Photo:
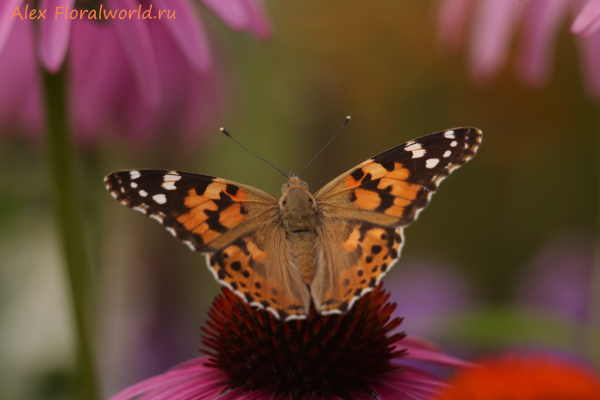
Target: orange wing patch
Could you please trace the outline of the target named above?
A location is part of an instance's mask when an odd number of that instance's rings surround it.
[[[345,312],[351,308],[354,302],[361,296],[370,291],[376,286],[399,256],[401,246],[403,241],[401,229],[396,230],[375,225],[365,222],[351,222],[352,230],[343,244],[343,248],[348,252],[348,258],[357,260],[350,268],[342,270],[336,280],[336,284],[331,285],[323,297],[324,301],[320,311],[324,314],[340,312]]]
[[[407,214],[406,210],[419,196],[427,192],[423,187],[406,181],[410,174],[408,170],[400,163],[396,162],[385,166],[376,162],[369,160],[346,177],[343,182],[346,191],[350,189],[350,203],[357,208],[362,210],[379,212],[399,219]]]

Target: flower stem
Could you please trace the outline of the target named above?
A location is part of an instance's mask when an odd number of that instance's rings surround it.
[[[50,183],[53,190],[53,204],[59,239],[64,258],[64,262],[71,298],[75,332],[77,362],[76,367],[77,381],[75,385],[78,398],[89,400],[99,399],[94,358],[89,329],[89,306],[92,271],[85,238],[85,227],[79,192],[77,188],[77,177],[75,166],[74,152],[69,131],[67,103],[65,66],[56,74],[51,74],[42,69],[44,83],[47,126],[47,149],[50,175]]]

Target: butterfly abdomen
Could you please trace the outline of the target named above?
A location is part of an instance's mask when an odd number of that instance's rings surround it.
[[[317,238],[315,232],[305,231],[299,232],[288,232],[288,237],[290,241],[294,259],[298,269],[304,282],[308,285],[312,282],[315,272],[315,242]]]
[[[280,201],[283,223],[287,238],[290,245],[292,261],[298,269],[303,280],[308,286],[312,282],[315,272],[315,245],[317,238],[317,210],[314,198],[308,191],[306,186],[301,184],[296,184],[286,188]]]

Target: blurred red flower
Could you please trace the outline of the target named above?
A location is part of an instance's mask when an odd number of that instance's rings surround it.
[[[450,386],[445,393],[437,397],[436,400],[493,400],[500,399],[523,400],[553,399],[576,400],[600,400],[600,376],[593,370],[569,360],[543,355],[507,354],[499,357],[486,359],[478,361],[479,365],[484,368],[466,369],[458,373],[450,382]]]

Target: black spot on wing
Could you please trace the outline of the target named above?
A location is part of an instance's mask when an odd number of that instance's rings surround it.
[[[357,169],[351,173],[351,175],[355,180],[356,181],[360,181],[360,180],[364,175],[364,171],[361,169],[363,168],[359,168]]]
[[[229,195],[234,196],[236,195],[239,189],[239,187],[232,184],[227,184],[226,191]]]

